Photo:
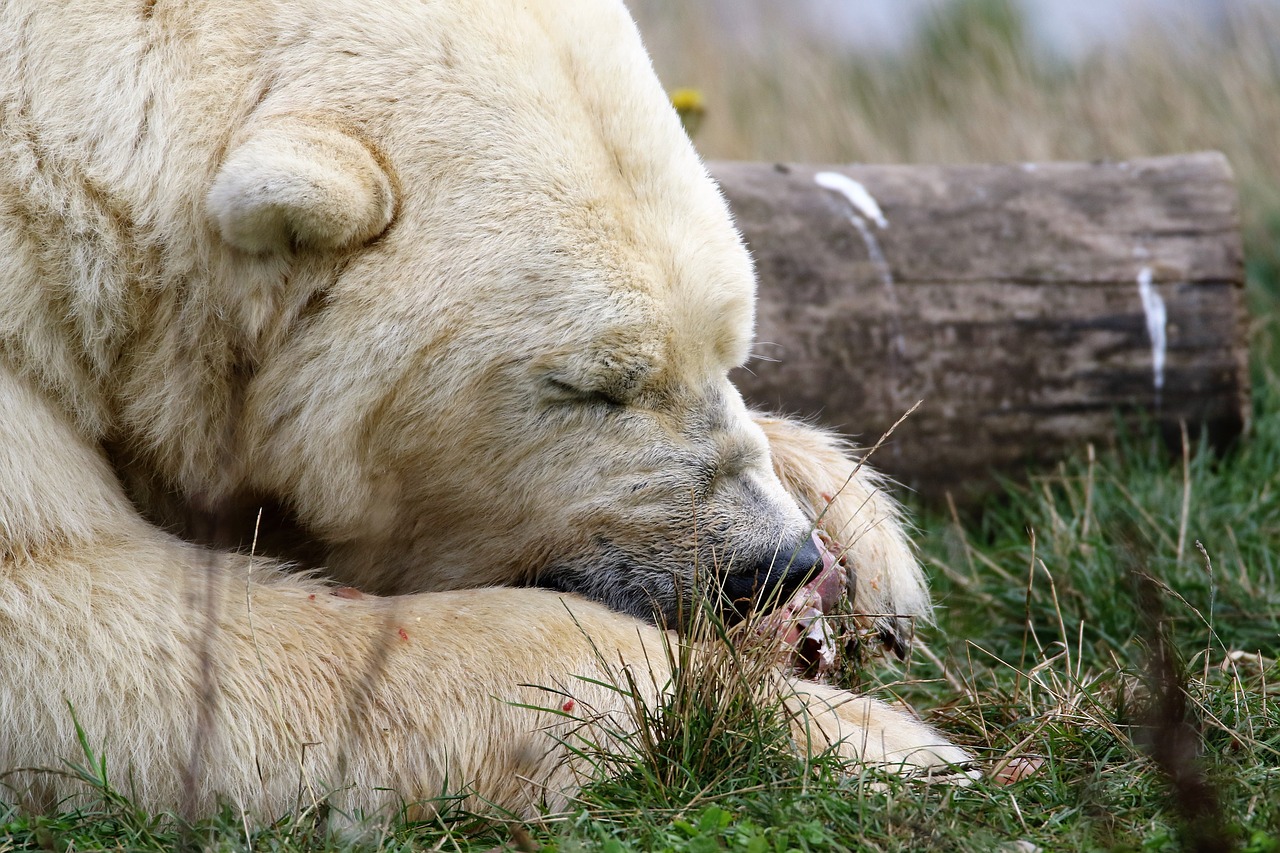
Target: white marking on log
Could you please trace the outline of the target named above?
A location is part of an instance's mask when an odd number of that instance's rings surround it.
[[[843,196],[854,210],[849,218],[861,237],[869,257],[885,290],[890,302],[896,330],[900,308],[891,269],[877,239],[868,224],[867,219],[873,220],[880,229],[886,229],[889,224],[875,199],[860,182],[835,172],[820,172],[814,175],[815,183],[825,189]],[[894,334],[893,342],[898,355],[905,355],[905,339],[898,328]]]
[[[896,306],[896,291],[891,269],[877,239],[864,219],[856,215],[849,217],[862,238],[868,252],[869,258],[876,269],[881,283],[893,298]]]
[[[1158,394],[1164,386],[1164,370],[1167,348],[1167,310],[1164,301],[1153,285],[1153,272],[1149,266],[1143,266],[1138,273],[1137,282],[1152,348],[1153,380],[1155,388]]]
[[[860,215],[874,222],[881,229],[886,229],[889,224],[876,200],[861,183],[842,174],[831,172],[819,172],[814,177],[815,183],[823,188],[843,195]]]

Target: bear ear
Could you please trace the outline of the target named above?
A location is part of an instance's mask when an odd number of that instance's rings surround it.
[[[294,248],[339,249],[365,244],[382,233],[392,221],[396,200],[391,178],[366,145],[334,125],[281,116],[255,129],[224,161],[207,196],[207,209],[227,244],[254,254],[289,251]]]

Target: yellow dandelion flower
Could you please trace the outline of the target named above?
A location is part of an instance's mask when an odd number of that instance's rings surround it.
[[[705,98],[700,90],[689,88],[682,88],[671,92],[670,97],[671,102],[678,114],[687,134],[691,137],[695,134],[706,112]]]

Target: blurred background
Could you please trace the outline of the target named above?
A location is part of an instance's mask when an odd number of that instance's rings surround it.
[[[832,163],[972,162],[1120,158],[1213,149],[1227,153],[1240,187],[1254,316],[1262,323],[1273,317],[1280,276],[1280,0],[787,0],[630,0],[660,76],[668,89],[692,88],[700,93],[706,111],[694,138],[704,157]],[[1265,347],[1274,335],[1254,338]]]

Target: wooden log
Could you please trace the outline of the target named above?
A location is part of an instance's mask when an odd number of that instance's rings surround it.
[[[1225,157],[1206,153],[1122,162],[944,166],[817,166],[720,163],[712,165],[756,260],[761,283],[755,356],[734,378],[750,401],[770,409],[815,415],[821,421],[871,444],[918,400],[924,402],[876,456],[873,463],[930,499],[951,491],[960,499],[989,487],[992,471],[1014,476],[1090,443],[1108,444],[1121,422],[1153,417],[1168,434],[1179,435],[1181,422],[1222,444],[1242,432],[1249,413],[1241,240],[1236,193]]]

